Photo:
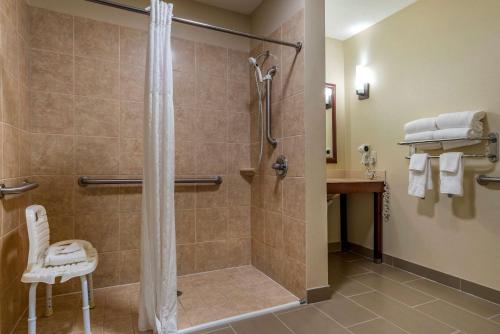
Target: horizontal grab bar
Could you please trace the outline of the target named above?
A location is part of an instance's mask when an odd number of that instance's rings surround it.
[[[80,186],[95,185],[139,185],[143,183],[142,179],[124,179],[126,178],[118,179],[91,178],[83,176],[78,179],[78,183]],[[202,178],[177,178],[175,181],[176,184],[213,184],[217,185],[221,184],[223,180],[221,176],[214,176],[216,177]]]
[[[490,183],[500,183],[500,177],[491,177],[484,175],[478,175],[476,179],[478,184],[483,185],[487,185]]]
[[[26,180],[20,185],[19,185],[11,187],[7,186],[4,184],[0,184],[0,198],[2,198],[6,195],[21,194],[33,189],[37,188],[39,186],[38,183],[32,182],[28,182],[30,181]]]

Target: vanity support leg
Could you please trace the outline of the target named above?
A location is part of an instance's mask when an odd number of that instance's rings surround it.
[[[340,217],[341,249],[343,251],[348,251],[350,247],[349,248],[348,236],[347,215],[347,194],[340,194]]]
[[[382,209],[383,197],[383,192],[375,192],[374,195],[374,253],[373,255],[375,263],[382,263],[382,230],[383,228],[382,224],[383,220],[382,215],[383,207]]]

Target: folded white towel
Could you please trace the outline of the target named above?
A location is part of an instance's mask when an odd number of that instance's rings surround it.
[[[457,112],[442,114],[438,116],[436,122],[438,129],[468,128],[470,128],[476,131],[481,132],[483,129],[483,124],[481,121],[485,116],[485,111],[466,111],[464,112]]]
[[[65,244],[60,244],[60,243],[49,246],[46,254],[45,261],[45,266],[59,266],[67,264],[76,263],[84,261],[88,258],[85,250],[83,246],[76,242]]]
[[[418,154],[413,154],[410,160],[409,175],[409,179],[408,194],[415,197],[424,198],[427,190],[433,189],[433,185],[431,169],[430,161],[429,157],[427,153],[420,153]]]
[[[420,132],[416,133],[408,134],[405,135],[405,141],[414,141],[429,140],[433,140],[434,138],[434,132],[436,131],[427,131],[423,132]],[[424,149],[433,150],[437,149],[441,149],[442,147],[440,143],[426,143],[424,144],[416,144],[419,148]]]
[[[483,133],[474,130],[470,128],[455,128],[451,129],[447,129],[435,131],[433,135],[435,139],[440,140],[444,139],[463,138],[467,138],[471,139],[481,137]],[[446,150],[455,148],[459,147],[475,145],[481,142],[477,140],[466,140],[462,141],[454,141],[442,142],[443,149]]]
[[[429,131],[433,131],[438,129],[436,123],[437,118],[433,117],[435,118],[425,118],[419,119],[409,122],[404,125],[404,128],[405,134],[411,134]]]
[[[440,155],[440,192],[444,194],[459,196],[463,196],[463,177],[464,173],[463,160],[463,152],[450,152],[448,153],[444,153]]]

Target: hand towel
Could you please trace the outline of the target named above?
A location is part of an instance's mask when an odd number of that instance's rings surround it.
[[[414,154],[411,156],[409,170],[409,180],[408,193],[409,195],[421,198],[425,198],[426,189],[427,190],[433,189],[432,175],[431,170],[430,160],[428,154],[424,153]]]
[[[412,134],[417,133],[437,130],[436,120],[438,120],[435,118],[421,118],[423,119],[419,119],[406,123],[404,127],[405,134]]]
[[[439,162],[440,164],[440,193],[445,194],[459,196],[463,196],[463,177],[464,173],[463,160],[463,152],[450,152],[441,154]]]
[[[405,136],[405,141],[412,141],[429,140],[433,140],[434,138],[434,132],[436,131],[427,131],[423,132],[419,132],[417,133],[407,134]],[[419,146],[418,147],[418,148],[423,149],[433,150],[442,148],[441,143],[426,143],[424,144],[414,144]]]
[[[485,112],[481,111],[467,111],[463,112],[458,112],[442,114],[438,116],[436,122],[438,129],[468,128],[470,128],[476,131],[481,132],[483,131],[483,124],[481,121],[485,116]]]
[[[440,140],[442,139],[463,138],[467,138],[471,139],[481,137],[483,133],[474,130],[470,128],[455,128],[451,129],[438,130],[434,132],[434,139]],[[459,147],[475,145],[482,141],[476,140],[465,140],[463,141],[454,141],[442,142],[443,149],[446,150],[455,148]]]
[[[45,266],[59,266],[67,264],[76,263],[84,261],[88,258],[85,250],[83,246],[76,242],[72,242],[67,244],[57,244],[49,246],[45,259]]]

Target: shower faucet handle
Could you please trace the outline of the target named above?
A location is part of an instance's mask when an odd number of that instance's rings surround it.
[[[280,155],[272,166],[272,167],[275,171],[277,176],[284,177],[287,175],[288,167],[288,162],[287,158],[283,155]]]

